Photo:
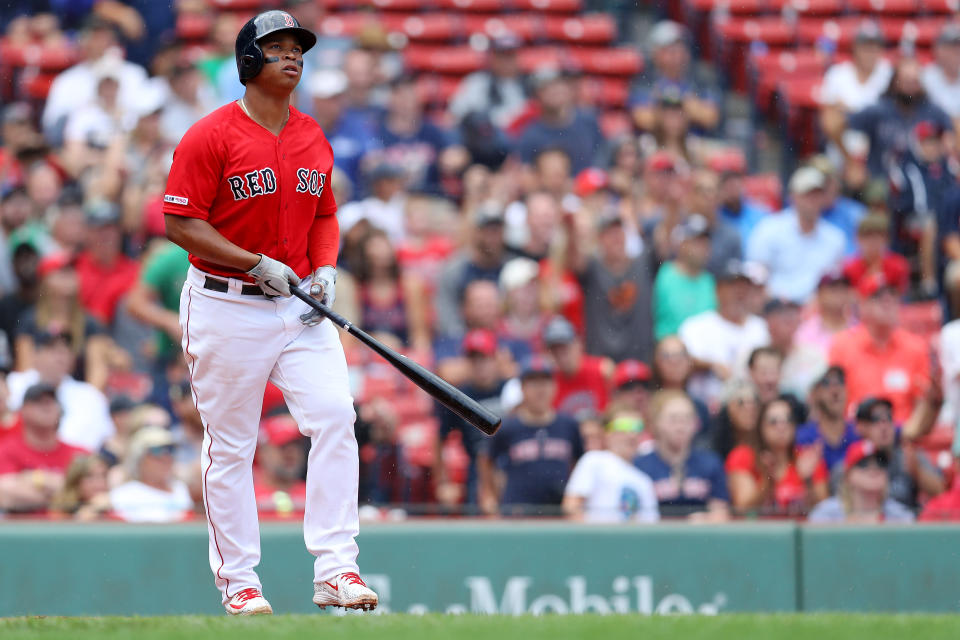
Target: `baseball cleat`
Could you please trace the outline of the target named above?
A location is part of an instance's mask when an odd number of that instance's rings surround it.
[[[367,586],[357,573],[349,572],[338,575],[331,581],[326,581],[315,583],[315,593],[312,601],[323,610],[328,606],[341,607],[345,609],[360,609],[366,611],[371,611],[378,605],[378,595]]]
[[[243,616],[254,615],[267,615],[273,613],[272,607],[262,595],[259,589],[253,588],[248,588],[242,590],[233,596],[224,606],[226,611],[231,615]]]

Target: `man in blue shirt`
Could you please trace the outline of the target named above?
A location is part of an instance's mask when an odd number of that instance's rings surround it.
[[[727,224],[736,229],[741,240],[741,249],[744,254],[747,249],[747,242],[755,226],[771,212],[767,207],[746,197],[744,193],[744,186],[745,162],[723,158],[716,161],[711,160],[710,168],[719,174],[718,191],[719,207],[718,212],[720,221]]]
[[[555,412],[553,405],[556,388],[552,367],[543,357],[535,356],[524,364],[520,376],[523,398],[515,413],[505,418],[499,431],[487,442],[488,446],[478,457],[481,507],[488,513],[496,513],[498,509],[508,515],[560,515],[560,508],[566,483],[572,469],[584,450],[577,421],[573,417]],[[506,476],[502,496],[498,492],[494,466]]]
[[[796,434],[796,445],[800,447],[815,446],[822,447],[823,460],[828,469],[833,469],[837,464],[842,462],[849,446],[860,439],[854,425],[844,420],[847,404],[847,397],[845,371],[841,366],[831,366],[816,382],[811,392],[811,413],[816,418],[800,426]]]
[[[517,144],[517,150],[523,163],[531,164],[539,153],[547,149],[558,148],[566,152],[571,161],[571,169],[574,175],[593,164],[604,144],[604,139],[599,129],[595,115],[576,109],[574,89],[569,75],[559,70],[547,67],[534,72],[531,80],[541,112],[540,116],[525,128]]]
[[[838,170],[826,155],[818,155],[810,160],[809,164],[822,172],[825,177],[825,204],[820,217],[843,232],[846,244],[845,249],[845,256],[851,256],[858,252],[857,231],[860,220],[866,215],[866,207],[862,204],[841,194],[841,184],[837,177]]]

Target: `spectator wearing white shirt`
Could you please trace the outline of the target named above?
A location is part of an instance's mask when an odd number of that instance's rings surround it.
[[[115,428],[109,413],[109,406],[105,396],[94,385],[73,379],[68,373],[74,369],[75,359],[68,334],[57,334],[41,333],[35,337],[36,350],[33,369],[13,372],[8,375],[7,382],[9,393],[7,401],[9,409],[15,411],[21,408],[26,389],[40,382],[56,387],[56,396],[63,410],[63,414],[57,436],[67,444],[90,451],[98,451],[106,440],[114,434]]]
[[[140,65],[124,60],[115,29],[110,23],[94,17],[82,30],[79,42],[83,60],[58,75],[51,86],[46,102],[42,118],[43,133],[55,144],[61,140],[64,126],[69,115],[79,107],[93,102],[98,85],[98,77],[103,69],[109,70],[119,79],[118,104],[125,110],[136,103],[138,94],[147,77],[146,72]]]
[[[179,521],[187,517],[193,506],[186,484],[174,477],[174,455],[176,447],[172,434],[162,427],[146,426],[137,431],[131,442],[127,460],[128,471],[131,479],[110,491],[109,496],[114,515],[124,521],[158,523]]]
[[[384,231],[394,245],[401,243],[405,238],[405,206],[407,194],[404,188],[406,173],[402,167],[382,161],[370,170],[367,177],[370,185],[371,194],[365,199],[348,203],[342,207],[338,213],[341,234],[346,234],[361,221],[365,220],[372,226]]]
[[[857,112],[876,102],[888,87],[893,71],[891,64],[883,57],[886,40],[876,21],[866,20],[860,24],[853,43],[851,60],[832,65],[826,72],[820,91],[820,124],[827,138],[837,142],[845,132],[847,114]]]
[[[768,344],[770,339],[766,324],[763,319],[749,312],[748,305],[753,286],[740,261],[733,260],[729,262],[718,276],[716,290],[717,308],[694,315],[681,324],[678,333],[694,363],[695,370],[688,383],[688,388],[691,395],[709,406],[714,405],[719,401],[725,384],[737,371],[741,354],[750,352],[753,348]]]
[[[659,520],[658,502],[651,479],[633,465],[633,459],[637,455],[640,438],[644,425],[641,417],[628,414],[623,414],[612,419],[607,425],[605,435],[606,449],[586,452],[576,464],[566,485],[562,506],[565,514],[572,519],[593,522],[655,522]]]
[[[934,61],[924,68],[921,79],[925,90],[931,101],[946,112],[953,119],[955,131],[960,125],[960,23],[948,22],[943,27],[934,45]]]
[[[746,259],[764,265],[768,271],[767,293],[773,297],[789,299],[802,304],[812,297],[822,276],[839,269],[845,254],[846,242],[843,232],[821,218],[825,197],[826,178],[821,171],[813,167],[805,166],[795,172],[788,183],[793,205],[776,214],[768,217],[757,224],[748,240]]]

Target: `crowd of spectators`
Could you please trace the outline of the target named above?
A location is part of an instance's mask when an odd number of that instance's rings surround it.
[[[425,95],[386,31],[372,26],[354,39],[324,36],[308,56],[295,104],[320,122],[335,152],[334,189],[342,235],[336,308],[368,332],[426,364],[505,419],[497,436],[486,438],[441,406],[433,406],[349,336],[343,336],[358,412],[363,515],[376,518],[420,514],[549,515],[596,521],[724,520],[743,515],[868,522],[960,518],[960,488],[950,486],[956,469],[924,451],[928,435],[960,419],[960,163],[954,132],[960,93],[960,25],[945,22],[926,67],[906,52],[889,62],[877,24],[865,20],[856,33],[852,59],[829,68],[822,93],[823,153],[801,160],[785,181],[783,203],[752,198],[746,188],[749,154],[724,138],[722,74],[693,58],[691,36],[681,24],[660,20],[635,47],[648,60],[629,97],[630,131],[614,136],[602,126],[586,79],[573,67],[548,64],[524,75],[518,62],[519,37],[506,31],[488,40],[486,68],[463,77],[444,110]],[[165,239],[161,202],[173,150],[186,129],[214,108],[240,96],[232,45],[243,16],[227,11],[216,15],[206,47],[189,46],[164,31],[145,48],[143,37],[197,3],[184,0],[154,24],[136,3],[101,2],[91,14],[24,12],[4,19],[4,47],[70,42],[80,59],[57,75],[44,99],[27,99],[5,86],[0,141],[0,512],[47,517],[162,522],[192,518],[201,510],[199,455],[204,430],[180,351],[179,298],[188,263],[185,252]],[[287,518],[303,511],[306,440],[276,390],[267,388],[254,478],[258,506],[264,516]],[[903,305],[926,305],[951,322],[923,336],[903,320]],[[320,30],[321,2],[288,2],[304,27]]]

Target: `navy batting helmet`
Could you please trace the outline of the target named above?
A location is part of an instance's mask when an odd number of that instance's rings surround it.
[[[237,37],[235,46],[236,60],[240,81],[244,84],[259,73],[265,63],[278,61],[276,58],[266,59],[258,41],[270,34],[282,31],[290,31],[299,39],[301,47],[304,53],[316,44],[317,38],[312,32],[300,26],[299,22],[287,12],[278,10],[271,10],[259,14],[247,22],[241,29]]]

